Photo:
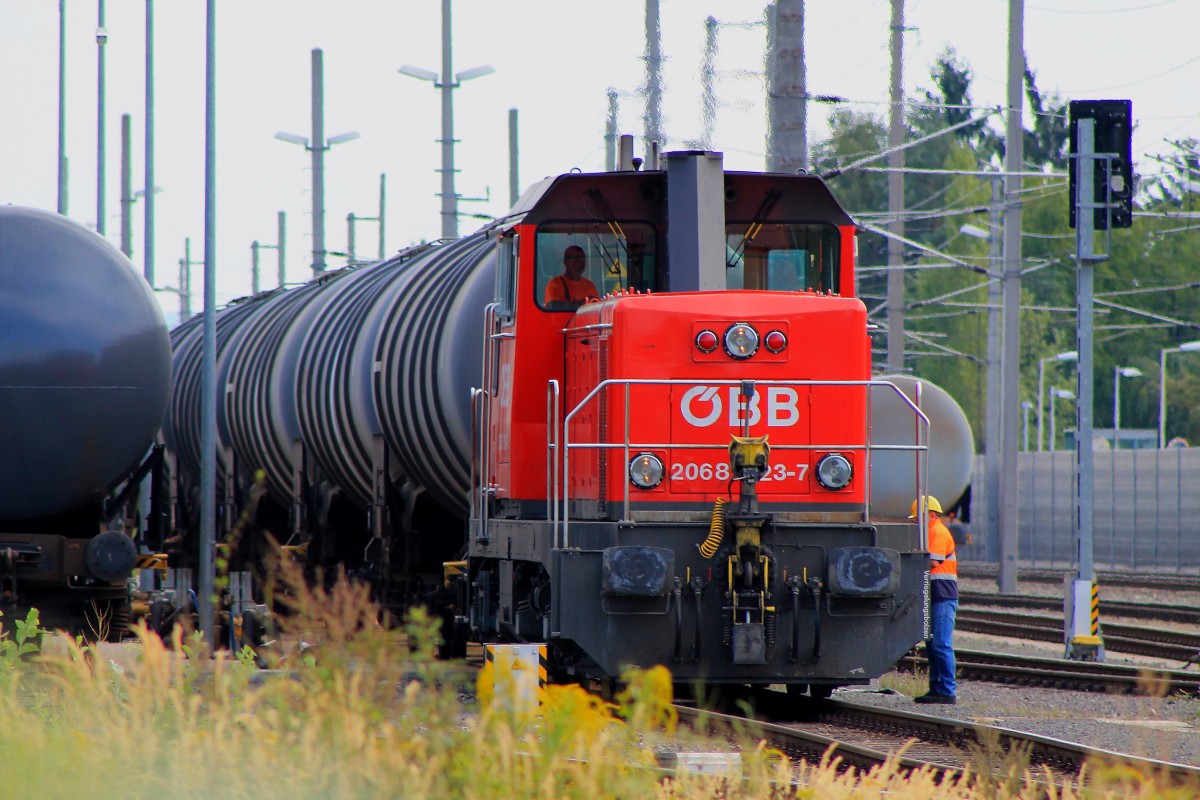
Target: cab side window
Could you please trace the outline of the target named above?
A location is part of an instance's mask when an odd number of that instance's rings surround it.
[[[514,235],[501,238],[497,243],[497,282],[495,296],[498,307],[498,314],[504,322],[511,321],[514,315],[516,304],[517,267],[518,261],[517,254],[519,250],[519,237]]]

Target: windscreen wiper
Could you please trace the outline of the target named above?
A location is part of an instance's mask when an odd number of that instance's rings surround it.
[[[763,221],[783,194],[778,190],[772,189],[767,191],[746,232],[737,246],[727,257],[727,268],[734,268],[741,259],[745,246],[754,239],[763,228]]]

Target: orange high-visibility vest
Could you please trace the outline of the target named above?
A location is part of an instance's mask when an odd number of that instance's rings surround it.
[[[928,529],[928,547],[933,564],[930,573],[934,598],[946,597],[951,598],[957,597],[957,561],[953,536],[936,514],[931,512]],[[939,587],[936,582],[948,582]]]

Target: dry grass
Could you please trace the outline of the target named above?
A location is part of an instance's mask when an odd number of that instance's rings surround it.
[[[927,671],[920,669],[911,672],[905,671],[895,671],[884,674],[879,679],[880,686],[893,691],[913,697],[926,693],[928,689],[928,676]]]
[[[343,581],[327,592],[292,584],[287,594],[298,626],[323,631],[320,647],[303,655],[293,653],[267,673],[220,653],[213,657],[181,632],[165,643],[144,630],[137,659],[120,663],[72,641],[59,653],[22,661],[21,646],[37,641],[27,619],[23,630],[5,628],[0,644],[0,751],[3,755],[3,796],[47,798],[109,797],[261,799],[372,798],[823,798],[1006,798],[1042,796],[1022,780],[1033,775],[1020,763],[1003,780],[980,781],[970,774],[940,783],[929,772],[904,777],[892,764],[867,774],[839,773],[829,755],[819,764],[793,764],[782,754],[750,740],[743,745],[744,776],[736,780],[710,776],[665,777],[654,768],[656,744],[680,738],[670,706],[671,677],[663,667],[629,675],[627,688],[612,706],[574,686],[548,687],[535,714],[513,715],[481,691],[478,705],[464,705],[447,666],[432,658],[437,626],[418,612],[406,620],[407,645],[400,646],[400,632],[381,627],[365,590]],[[1096,773],[1087,797],[1173,797],[1148,777],[1110,769]],[[1066,800],[1085,796],[1069,787],[1054,796]]]

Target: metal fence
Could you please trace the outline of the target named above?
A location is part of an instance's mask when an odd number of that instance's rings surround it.
[[[1094,451],[1093,558],[1096,569],[1200,574],[1200,447],[1159,450]],[[1074,525],[1075,451],[1018,454],[1018,564],[1033,567],[1071,567],[1075,562]],[[998,564],[997,523],[988,513],[986,479],[982,456],[974,464],[970,513],[971,543],[958,547],[959,560]]]

